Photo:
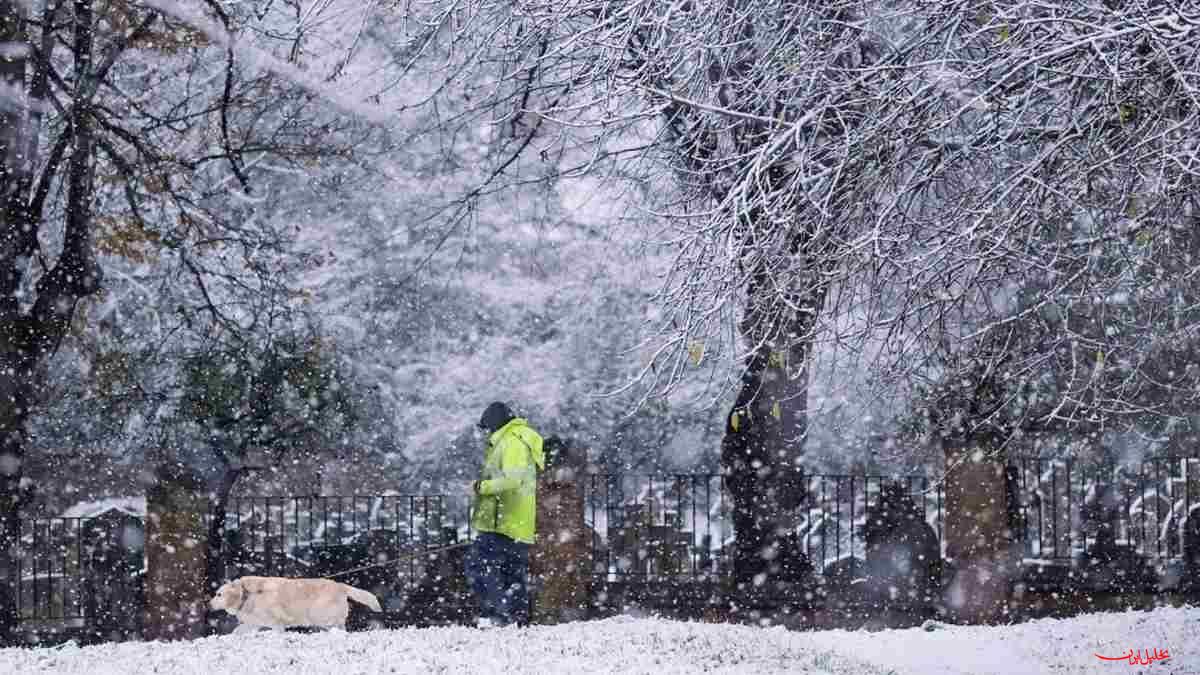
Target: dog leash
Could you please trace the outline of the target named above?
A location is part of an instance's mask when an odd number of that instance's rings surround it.
[[[325,579],[331,579],[370,569],[385,567],[409,560],[419,556],[436,554],[468,546],[474,542],[467,541],[441,547],[428,549],[424,549],[402,554],[396,558],[382,563],[378,563],[359,567],[323,577]]]

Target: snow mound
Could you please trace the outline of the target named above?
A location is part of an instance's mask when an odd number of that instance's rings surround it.
[[[124,515],[145,518],[146,514],[146,503],[144,495],[136,497],[107,497],[102,499],[77,503],[64,511],[59,517],[66,518],[93,518],[112,511]]]

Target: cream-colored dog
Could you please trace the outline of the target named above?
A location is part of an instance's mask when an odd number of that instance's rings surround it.
[[[375,612],[383,611],[377,598],[370,592],[331,580],[321,579],[296,579],[273,577],[246,576],[222,585],[210,602],[211,609],[222,609],[237,617],[239,623],[235,633],[266,627],[281,629],[292,626],[336,627],[344,630],[349,611],[349,599],[365,605]]]

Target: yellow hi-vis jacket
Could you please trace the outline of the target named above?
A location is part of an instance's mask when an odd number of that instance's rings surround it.
[[[489,436],[472,522],[473,528],[478,532],[492,532],[504,535],[518,542],[533,544],[536,530],[536,489],[537,471],[544,468],[543,439],[523,418],[515,418]]]

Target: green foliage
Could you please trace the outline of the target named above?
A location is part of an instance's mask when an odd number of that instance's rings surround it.
[[[256,350],[250,345],[234,349],[219,349],[191,355],[184,362],[184,389],[180,409],[183,415],[204,427],[234,436],[241,446],[253,445],[272,446],[320,437],[334,437],[357,423],[356,403],[335,358],[318,339],[290,339],[268,343]]]

